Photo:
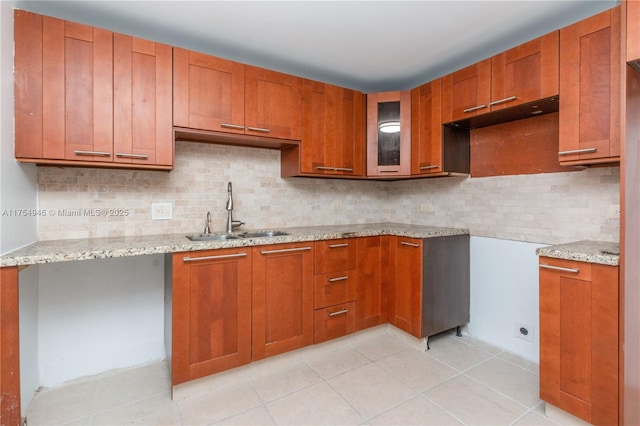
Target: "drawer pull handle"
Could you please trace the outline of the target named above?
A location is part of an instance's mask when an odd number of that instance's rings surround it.
[[[282,253],[291,252],[302,251],[311,250],[311,247],[307,246],[308,247],[292,248],[286,249],[268,250],[264,250],[260,252],[260,253],[264,255],[269,254]]]
[[[420,170],[426,170],[438,168],[441,166],[439,165],[432,165],[428,166],[422,166],[421,165]]]
[[[116,153],[116,156],[119,157],[130,158],[143,159],[147,159],[149,158],[148,155],[140,154],[136,154],[120,153]]]
[[[329,318],[330,317],[333,317],[339,315],[346,314],[348,311],[348,309],[344,309],[337,311],[328,313]]]
[[[223,128],[227,128],[239,130],[243,130],[245,127],[241,125],[238,125],[226,123],[222,123],[219,125]]]
[[[269,133],[270,131],[270,129],[255,127],[247,127],[247,130],[264,133]]]
[[[187,262],[194,261],[208,260],[217,259],[223,259],[232,258],[243,257],[247,256],[247,254],[243,252],[242,253],[223,255],[204,256],[200,257],[185,257],[184,256],[183,261]]]
[[[401,241],[401,245],[404,245],[414,247],[420,247],[420,244],[407,242],[403,241]]]
[[[337,167],[333,169],[336,171],[343,171],[352,172],[355,170],[352,168]]]
[[[379,170],[380,173],[399,173],[400,170],[398,169],[396,170]]]
[[[74,154],[78,155],[95,156],[111,156],[111,152],[92,151],[76,150],[75,149]]]
[[[584,149],[578,149],[574,150],[562,151],[558,152],[558,155],[568,155],[584,153],[595,153],[599,150],[596,148],[586,148]]]
[[[323,166],[316,166],[316,170],[328,170],[332,171],[337,170],[333,167]]]
[[[348,243],[340,243],[338,244],[331,244],[327,247],[332,248],[348,247]]]
[[[462,111],[465,113],[471,112],[482,109],[487,107],[487,105],[486,104],[482,104],[477,106],[465,109]]]
[[[504,98],[499,100],[493,101],[489,103],[489,106],[492,106],[518,99],[517,96],[509,96],[511,97]]]
[[[342,277],[337,277],[328,279],[329,282],[332,283],[340,281],[347,280],[348,278],[348,276],[340,276]]]
[[[539,264],[540,268],[555,270],[566,272],[575,273],[579,273],[581,269],[577,268],[567,268],[550,265],[544,264]]]

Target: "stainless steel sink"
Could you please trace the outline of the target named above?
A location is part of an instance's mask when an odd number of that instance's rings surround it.
[[[289,235],[287,232],[271,230],[267,231],[245,232],[239,234],[240,237],[245,238],[251,238],[272,237]]]
[[[202,234],[190,235],[185,236],[192,241],[222,241],[239,239],[240,237],[235,235],[225,234],[206,234]]]

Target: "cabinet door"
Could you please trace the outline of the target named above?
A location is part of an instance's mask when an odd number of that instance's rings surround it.
[[[442,78],[443,89],[442,108],[442,122],[447,123],[471,117],[489,112],[489,104],[491,100],[491,59],[487,59],[443,77]]]
[[[334,173],[338,175],[359,176],[364,176],[365,172],[366,123],[366,96],[361,92],[337,87],[336,92],[335,114],[336,120],[334,132]]]
[[[313,344],[313,244],[298,243],[254,247],[252,271],[253,280],[252,307],[253,359],[257,360]]]
[[[16,11],[15,36],[16,48],[16,157],[21,158],[107,162],[113,162],[113,35],[110,31],[21,11]]]
[[[245,249],[222,249],[173,254],[172,325],[172,381],[173,385],[245,364],[251,362],[251,252]]]
[[[301,140],[301,78],[261,68],[245,65],[245,122],[247,135],[262,136],[285,139]]]
[[[490,106],[493,111],[526,103],[553,96],[558,95],[559,51],[559,32],[555,31],[546,35],[530,41],[491,58],[491,99]]]
[[[387,322],[388,299],[389,253],[389,236],[377,236],[357,238],[356,272],[357,280],[356,316],[357,328],[359,330],[385,323]]]
[[[620,7],[618,6],[560,30],[560,99],[561,105],[559,113],[559,159],[562,164],[571,165],[619,161],[620,151],[620,129],[621,63]]]
[[[421,321],[422,291],[422,240],[395,236],[390,238],[389,250],[390,268],[389,297],[389,309],[388,314],[390,323],[410,334],[422,338]]]
[[[127,163],[161,165],[173,165],[172,94],[172,48],[169,46],[120,34],[114,34],[114,147],[116,163]]]
[[[245,110],[245,93],[244,64],[178,48],[173,48],[174,125],[188,128],[244,134]]]
[[[636,62],[636,69],[640,72],[640,66],[637,62],[640,58],[640,2],[636,1],[626,1],[624,3],[627,9],[626,14],[626,29],[627,37],[626,42],[627,62]]]
[[[411,171],[411,91],[396,91],[392,92],[373,93],[367,95],[367,176],[409,176]],[[394,131],[386,131],[381,128],[386,123],[393,123],[400,128]]]
[[[411,174],[416,175],[438,173],[443,172],[442,143],[441,94],[442,81],[438,79],[413,89],[411,93],[412,98],[411,105],[412,110],[411,153]]]
[[[618,424],[618,267],[540,257],[540,398],[595,425]]]

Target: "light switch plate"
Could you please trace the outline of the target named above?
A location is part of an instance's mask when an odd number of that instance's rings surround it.
[[[172,213],[172,202],[159,202],[157,203],[153,203],[151,208],[152,212],[152,220],[169,220],[173,218]]]

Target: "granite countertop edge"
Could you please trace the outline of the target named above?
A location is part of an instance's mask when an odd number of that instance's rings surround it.
[[[0,267],[19,266],[93,259],[100,259],[216,249],[244,247],[285,243],[290,243],[385,235],[391,235],[417,239],[469,234],[469,229],[439,227],[394,223],[379,223],[375,224],[365,224],[280,228],[276,228],[289,234],[284,236],[253,238],[244,238],[222,241],[190,241],[185,234],[162,234],[156,235],[54,240],[39,241],[4,255],[0,257]]]
[[[536,253],[538,256],[600,264],[614,266],[619,266],[620,260],[620,249],[618,243],[586,240],[570,243],[554,245],[543,247],[536,249]]]

